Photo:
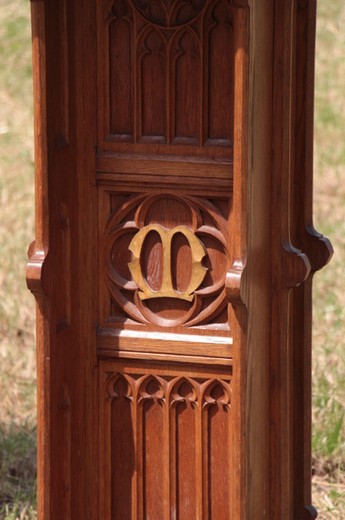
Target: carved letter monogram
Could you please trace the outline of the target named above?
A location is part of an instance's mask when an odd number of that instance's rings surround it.
[[[152,324],[165,327],[192,326],[216,323],[217,328],[228,320],[222,314],[226,307],[225,278],[229,263],[227,228],[227,222],[219,208],[208,200],[195,197],[168,194],[139,194],[128,197],[120,207],[115,208],[109,219],[105,232],[104,250],[106,281],[113,304],[124,319],[133,320],[137,323]]]
[[[182,225],[171,229],[166,229],[162,226],[158,224],[152,224],[145,227],[137,233],[131,242],[129,248],[134,256],[133,260],[128,265],[133,278],[140,290],[138,294],[142,300],[161,297],[169,297],[181,299],[191,302],[194,297],[194,292],[201,284],[205,276],[207,269],[201,265],[201,261],[206,254],[202,243],[188,227]],[[159,235],[161,239],[163,247],[163,278],[161,288],[157,291],[152,289],[144,278],[140,264],[141,251],[145,238],[152,231],[156,231]],[[185,236],[189,243],[192,255],[192,275],[187,289],[183,292],[179,292],[174,289],[172,281],[171,268],[171,248],[173,238],[178,232]]]

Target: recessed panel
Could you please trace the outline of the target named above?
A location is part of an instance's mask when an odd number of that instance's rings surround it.
[[[184,332],[206,328],[229,333],[225,310],[227,303],[224,286],[226,273],[229,265],[231,238],[228,232],[228,215],[230,211],[230,201],[178,195],[173,193],[134,193],[125,198],[121,197],[121,203],[116,205],[116,194],[107,191],[103,194],[109,201],[107,207],[114,208],[104,219],[105,224],[102,228],[100,273],[103,285],[103,296],[111,305],[105,305],[102,321],[115,328],[141,325],[147,330],[163,329]],[[111,308],[118,308],[124,317],[119,325]]]
[[[144,369],[137,363],[100,362],[100,427],[103,450],[101,456],[101,508],[103,520],[130,520],[140,518],[187,520],[201,517],[216,520],[228,520],[230,516],[229,494],[231,487],[229,456],[231,441],[230,431],[231,425],[230,393],[231,389],[231,367],[222,372],[213,367],[212,371],[191,369],[192,371],[167,365],[163,367],[147,365]]]
[[[217,148],[229,149],[221,155],[230,155],[233,141],[234,42],[232,2],[224,0],[201,0],[195,1],[137,0],[102,0],[98,6],[100,102],[99,109],[101,149],[136,151],[151,149],[154,154],[160,149],[164,153],[199,154],[212,156]]]

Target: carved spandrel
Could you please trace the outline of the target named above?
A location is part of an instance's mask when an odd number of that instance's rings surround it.
[[[225,292],[225,276],[228,266],[229,256],[228,252],[229,242],[227,231],[227,222],[220,209],[210,201],[187,196],[183,197],[170,194],[148,195],[133,195],[108,219],[104,239],[105,280],[111,297],[128,317],[140,323],[157,325],[161,327],[194,326],[212,322],[216,317],[221,315],[227,304]]]
[[[149,23],[168,29],[172,29],[181,25],[193,22],[198,16],[207,2],[206,0],[194,0],[193,2],[186,0],[133,0],[133,5],[138,13]]]

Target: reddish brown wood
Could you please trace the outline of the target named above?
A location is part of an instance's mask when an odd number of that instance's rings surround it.
[[[179,520],[314,519],[310,496],[311,434],[311,275],[329,260],[331,245],[312,228],[312,145],[315,0],[240,0],[152,1],[144,0],[40,0],[32,2],[35,103],[36,191],[36,239],[29,251],[28,286],[37,298],[38,420],[38,508],[40,520]]]

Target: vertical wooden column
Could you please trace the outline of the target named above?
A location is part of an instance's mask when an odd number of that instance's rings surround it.
[[[316,512],[311,505],[311,280],[313,272],[324,266],[331,257],[332,249],[328,241],[312,229],[312,173],[314,78],[316,1],[302,1],[280,2],[275,3],[274,82],[272,198],[274,222],[272,226],[272,333],[271,356],[272,410],[272,504],[274,517],[291,518],[316,518]]]
[[[37,376],[37,419],[38,425],[37,436],[37,511],[39,518],[48,518],[50,514],[51,476],[50,402],[50,307],[47,295],[47,282],[44,272],[49,245],[49,214],[47,202],[48,194],[47,124],[46,93],[45,83],[46,79],[45,24],[45,5],[43,1],[31,2],[33,73],[34,99],[34,121],[35,185],[35,240],[30,246],[28,252],[29,258],[26,275],[28,287],[36,298]]]
[[[29,249],[28,285],[37,298],[38,420],[38,511],[40,520],[230,520],[309,520],[316,517],[310,497],[311,433],[311,276],[331,258],[331,244],[312,227],[313,74],[316,6],[314,0],[205,0],[168,2],[164,0],[32,0],[35,101],[36,240]]]
[[[312,324],[312,280],[314,273],[326,265],[334,252],[329,240],[318,233],[313,226],[313,141],[315,52],[316,0],[304,1],[298,0],[295,4],[293,27],[294,40],[292,66],[293,70],[293,98],[292,117],[294,154],[292,167],[291,194],[291,236],[295,244],[307,254],[311,267],[309,276],[302,286],[293,290],[292,299],[291,332],[291,346],[294,375],[293,379],[292,402],[294,420],[293,451],[294,510],[295,516],[307,519],[316,518],[316,512],[311,504],[311,441],[312,433],[311,428],[312,388],[311,384],[312,360],[311,328]]]
[[[226,275],[226,286],[228,299],[231,304],[229,315],[235,345],[233,357],[234,368],[232,386],[233,399],[232,404],[232,484],[231,488],[232,504],[232,513],[235,518],[245,518],[246,514],[247,478],[246,453],[247,447],[247,430],[246,423],[248,405],[246,388],[247,382],[247,337],[248,331],[245,286],[245,272],[247,260],[248,234],[248,166],[249,156],[248,151],[249,135],[248,131],[249,111],[249,47],[250,43],[249,22],[249,6],[247,2],[236,2],[235,33],[235,80],[234,97],[235,101],[234,120],[234,144],[233,207],[237,209],[232,214],[230,229],[232,238],[231,261],[231,266]]]
[[[96,386],[94,335],[97,312],[96,303],[97,285],[93,274],[96,231],[92,210],[97,199],[91,175],[94,158],[96,113],[94,102],[96,86],[95,55],[95,4],[88,1],[77,2],[32,0],[33,61],[35,104],[36,226],[36,239],[30,248],[27,275],[28,286],[36,296],[38,305],[37,318],[38,475],[37,486],[38,518],[44,519],[98,518],[97,473],[98,469],[97,438],[97,425],[95,421]],[[89,208],[89,212],[80,209]]]

